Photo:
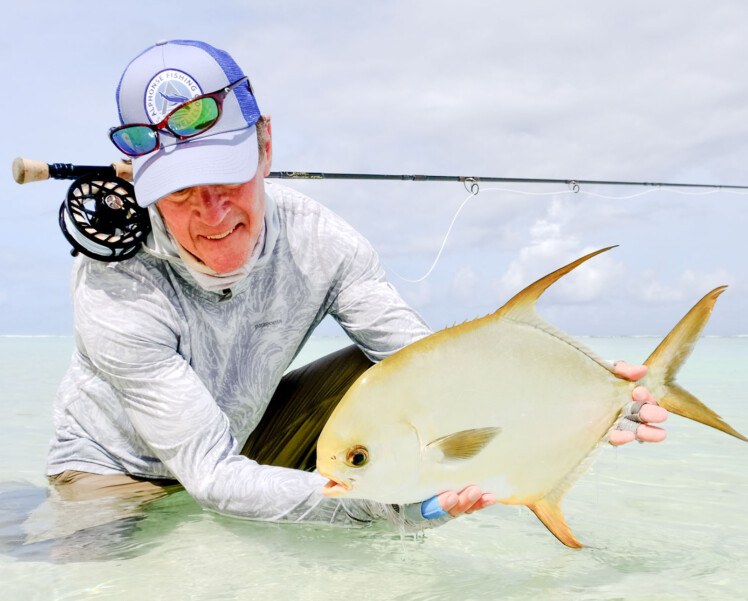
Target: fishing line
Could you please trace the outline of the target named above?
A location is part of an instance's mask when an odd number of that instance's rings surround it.
[[[555,196],[575,194],[583,194],[597,198],[612,200],[627,200],[640,197],[661,191],[665,191],[684,196],[698,196],[711,195],[720,192],[728,192],[740,195],[747,195],[748,192],[736,189],[719,188],[702,191],[690,191],[657,184],[651,184],[655,186],[641,192],[625,195],[614,196],[581,189],[579,183],[572,180],[568,181],[569,189],[544,192],[536,192],[498,187],[485,188],[481,189],[477,181],[471,178],[467,178],[463,183],[470,193],[461,203],[455,212],[444,236],[438,251],[431,265],[424,275],[414,279],[403,276],[391,267],[387,265],[387,270],[401,280],[410,283],[419,283],[427,279],[434,270],[439,262],[458,217],[469,201],[483,192],[500,192],[517,194],[527,196]]]
[[[73,247],[73,254],[79,252],[103,261],[116,261],[128,258],[137,253],[150,228],[147,212],[137,205],[131,182],[133,177],[132,164],[127,161],[101,166],[90,166],[61,163],[50,164],[18,157],[13,161],[12,170],[15,181],[20,184],[49,179],[75,179],[59,212],[59,224],[63,233]],[[415,279],[406,278],[390,268],[394,275],[405,282],[418,283],[427,279],[437,266],[458,217],[469,201],[482,192],[501,192],[531,196],[556,196],[582,193],[597,198],[613,200],[626,200],[663,190],[682,195],[699,196],[724,192],[745,195],[748,186],[736,185],[590,180],[433,175],[338,173],[281,171],[268,173],[269,178],[319,180],[323,179],[380,181],[387,180],[412,181],[461,182],[469,194],[458,207],[443,238],[440,248],[430,267],[424,275]],[[569,188],[561,191],[535,192],[497,187],[481,189],[480,182],[534,184],[563,184]],[[647,187],[644,191],[624,196],[613,196],[580,189],[584,186],[630,186]],[[693,193],[685,189],[707,189]]]
[[[443,238],[441,245],[433,262],[430,267],[424,275],[415,279],[410,279],[403,276],[390,267],[387,269],[401,280],[411,283],[418,283],[428,278],[436,267],[440,259],[453,228],[460,213],[471,199],[477,196],[482,192],[494,191],[503,192],[519,192],[520,194],[532,196],[545,196],[561,194],[572,194],[577,193],[572,190],[568,190],[559,192],[538,192],[516,191],[510,189],[500,188],[487,188],[482,190],[479,188],[474,188],[458,207]]]

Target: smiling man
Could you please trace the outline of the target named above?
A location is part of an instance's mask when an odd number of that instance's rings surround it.
[[[120,494],[152,499],[183,486],[201,505],[214,511],[253,519],[358,524],[383,517],[421,527],[494,504],[494,496],[475,487],[446,492],[424,503],[401,509],[363,501],[329,499],[321,493],[326,480],[314,472],[314,443],[329,413],[352,382],[372,364],[431,332],[386,280],[373,247],[339,217],[290,188],[265,182],[273,158],[270,120],[261,116],[248,78],[228,54],[202,42],[175,41],[156,44],[134,59],[124,72],[116,95],[122,124],[109,132],[114,145],[132,157],[137,203],[148,208],[153,230],[142,250],[133,258],[110,264],[79,256],[72,273],[76,350],[55,402],[55,428],[46,471],[63,498],[72,500]],[[326,314],[334,317],[356,345],[284,375],[297,353]],[[631,430],[613,433],[612,441],[651,440],[664,438],[664,432],[641,422],[663,420],[667,412],[653,404],[646,390],[638,387]],[[620,364],[619,375],[636,380],[646,368]]]
[[[244,265],[250,254],[257,246],[261,235],[265,207],[263,188],[257,189],[257,182],[263,183],[262,177],[256,177],[245,184],[196,186],[170,194],[159,201],[158,207],[172,234],[192,257],[217,273],[225,273],[233,271]]]

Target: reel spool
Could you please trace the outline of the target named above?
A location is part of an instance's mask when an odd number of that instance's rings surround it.
[[[133,185],[118,177],[107,176],[100,173],[89,173],[80,177],[73,182],[60,208],[59,217],[59,224],[64,235],[74,249],[70,252],[74,255],[79,252],[93,259],[108,262],[124,260],[136,254],[151,229],[147,209],[137,206]]]

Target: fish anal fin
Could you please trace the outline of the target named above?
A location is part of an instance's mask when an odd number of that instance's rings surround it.
[[[571,548],[582,548],[583,546],[576,538],[566,522],[558,502],[545,498],[526,504],[554,536],[565,545]]]
[[[534,308],[537,301],[544,291],[562,277],[577,267],[591,258],[599,254],[608,251],[616,246],[611,246],[599,250],[589,254],[547,275],[528,286],[517,294],[493,314],[494,317],[499,317],[505,315],[530,312],[530,314],[534,314]]]
[[[494,426],[485,428],[471,429],[461,431],[441,437],[433,441],[426,445],[426,449],[437,449],[442,452],[445,459],[456,460],[456,459],[463,460],[472,458],[485,448],[485,447],[502,429]]]

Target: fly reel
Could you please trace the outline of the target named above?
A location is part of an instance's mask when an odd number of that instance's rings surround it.
[[[107,262],[124,260],[136,254],[150,231],[150,222],[147,209],[142,208],[136,203],[133,185],[118,177],[107,176],[101,173],[88,173],[78,178],[72,183],[60,208],[59,217],[59,224],[64,235],[73,248],[72,254],[82,253],[91,258]]]

